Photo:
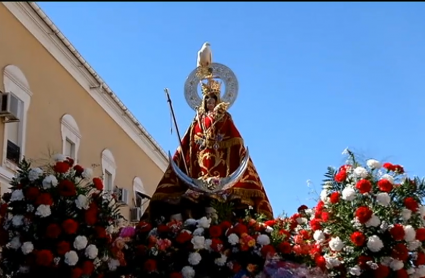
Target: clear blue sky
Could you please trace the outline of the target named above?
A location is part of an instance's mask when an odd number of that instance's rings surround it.
[[[240,83],[239,97],[230,111],[246,143],[265,186],[276,215],[284,210],[291,214],[302,204],[313,205],[306,181],[311,180],[318,191],[327,165],[338,166],[345,161],[341,153],[346,146],[365,156],[403,164],[411,175],[425,176],[425,3],[284,3],[111,3],[38,3],[67,37],[130,109],[166,151],[174,151],[178,144],[175,134],[170,135],[170,116],[163,89],[169,87],[181,133],[185,131],[194,114],[184,100],[183,88],[186,77],[195,68],[197,52],[205,40],[211,43],[215,61],[229,66],[236,74]]]

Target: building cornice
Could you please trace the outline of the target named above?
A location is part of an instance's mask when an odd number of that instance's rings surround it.
[[[165,171],[168,165],[168,159],[165,152],[129,110],[96,72],[79,53],[75,48],[41,9],[36,3],[32,2],[1,2],[29,31],[47,50],[95,100],[109,115],[149,157],[162,171]]]

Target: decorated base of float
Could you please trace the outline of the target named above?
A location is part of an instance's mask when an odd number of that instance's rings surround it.
[[[205,56],[205,48],[199,54],[198,67],[188,78],[185,89],[187,99],[193,109],[202,103],[195,119],[182,139],[179,134],[180,147],[174,156],[170,156],[170,164],[154,194],[149,208],[138,224],[124,226],[119,204],[115,196],[104,190],[102,178],[93,176],[93,170],[74,163],[70,157],[55,155],[49,165],[34,168],[26,158],[19,165],[19,174],[13,179],[10,193],[3,194],[0,209],[0,244],[1,248],[0,277],[21,278],[43,277],[84,278],[152,277],[177,278],[319,278],[331,277],[418,278],[425,277],[425,207],[422,203],[425,193],[425,181],[417,178],[409,178],[401,165],[373,160],[359,161],[351,151],[346,149],[347,163],[337,169],[329,168],[325,175],[322,191],[314,207],[301,206],[294,215],[274,218],[263,187],[241,138],[227,111],[212,110],[218,107],[225,110],[234,101],[238,86],[234,75],[226,66],[211,63],[211,54]],[[219,102],[220,87],[212,78],[222,77],[226,85],[224,98],[230,102]],[[201,100],[194,92],[196,83],[206,77],[209,82],[201,84],[205,97]],[[203,153],[210,157],[228,157],[219,163],[200,159]],[[227,127],[228,132],[214,133],[214,126]],[[225,168],[216,168],[214,176],[207,173],[219,164]],[[215,102],[210,107],[211,93],[215,94]],[[203,126],[211,133],[203,132]],[[230,120],[225,125],[223,119]],[[168,209],[160,211],[160,206]]]

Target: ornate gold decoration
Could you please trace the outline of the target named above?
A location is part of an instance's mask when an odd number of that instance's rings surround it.
[[[202,93],[204,96],[213,94],[219,98],[220,98],[221,92],[221,85],[222,83],[213,79],[209,79],[207,83],[201,82]]]

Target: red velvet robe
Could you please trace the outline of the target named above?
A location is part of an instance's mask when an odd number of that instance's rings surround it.
[[[216,176],[225,177],[231,174],[239,167],[240,163],[244,156],[245,150],[242,137],[233,122],[230,113],[226,113],[216,117],[202,116],[199,121],[195,119],[192,123],[182,139],[182,147],[189,173],[188,176],[195,178]],[[253,207],[256,212],[265,214],[269,218],[273,218],[273,212],[267,196],[259,176],[251,159],[250,159],[247,170],[239,181],[230,189],[225,192],[228,199],[237,199],[242,204]],[[150,202],[150,207],[156,204],[160,206],[160,203],[165,203],[179,205],[182,198],[186,198],[196,203],[200,194],[188,189],[188,186],[180,180],[169,166],[160,181],[154,194]],[[181,170],[186,173],[182,158],[182,154],[180,145],[173,157],[173,159]],[[209,135],[210,140],[206,140],[206,148],[202,149],[197,142],[200,138],[205,138],[205,134]],[[204,129],[208,131],[204,133],[199,123],[203,123]],[[215,199],[222,199],[218,194]],[[217,140],[217,134],[220,138]]]

